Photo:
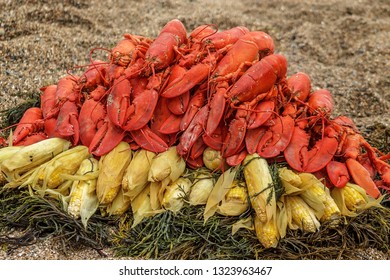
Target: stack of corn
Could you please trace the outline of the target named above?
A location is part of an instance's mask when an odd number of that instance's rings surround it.
[[[233,225],[232,233],[241,227],[254,230],[257,237],[265,248],[276,247],[281,239],[286,235],[287,229],[314,232],[320,228],[321,223],[335,220],[342,215],[353,216],[359,210],[374,206],[380,207],[380,199],[374,200],[358,185],[349,183],[343,188],[330,190],[312,174],[294,172],[286,168],[278,168],[278,175],[282,184],[276,184],[272,176],[267,161],[256,154],[247,155],[242,166],[228,168],[220,153],[209,148],[204,153],[204,162],[207,168],[195,170],[186,169],[186,161],[177,153],[175,145],[159,155],[142,149],[132,152],[128,143],[122,142],[113,150],[96,161],[88,152],[87,147],[81,146],[71,147],[71,142],[57,138],[51,138],[26,147],[7,147],[0,150],[0,162],[1,178],[5,188],[28,187],[31,194],[48,195],[62,200],[65,210],[73,217],[81,220],[86,228],[90,217],[99,209],[102,214],[120,215],[131,209],[134,218],[133,227],[140,223],[143,219],[164,211],[179,212],[186,202],[190,205],[204,205],[204,221],[215,214],[227,216],[240,216],[252,209],[253,216],[248,219],[248,215]]]

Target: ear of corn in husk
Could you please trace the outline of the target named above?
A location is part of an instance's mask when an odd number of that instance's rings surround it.
[[[303,182],[298,187],[305,191],[299,195],[304,199],[304,200],[315,212],[317,218],[321,221],[325,221],[336,218],[340,216],[340,211],[337,205],[331,196],[329,190],[315,175],[308,173],[300,173],[299,176]]]
[[[296,195],[293,195],[284,197],[286,205],[286,209],[288,220],[289,227],[294,230],[298,229],[298,228],[304,232],[313,232],[317,231],[320,227],[320,223],[316,217],[314,212],[312,208],[300,197]]]
[[[152,207],[150,197],[150,184],[148,184],[135,198],[135,199],[131,201],[131,206],[134,220],[133,221],[132,228],[133,228],[141,222],[145,218],[150,217],[159,213],[165,211],[161,209],[157,210],[153,210]]]
[[[57,138],[50,138],[31,145],[25,146],[10,157],[1,162],[0,167],[1,171],[5,177],[8,182],[11,182],[18,179],[24,173],[31,170],[52,159],[56,156],[64,151],[68,150],[71,144],[69,141],[63,139]]]
[[[132,158],[132,153],[130,147],[128,143],[122,141],[112,150],[108,153],[102,156],[99,161],[99,175],[96,190],[99,201],[102,204],[108,204],[112,202],[115,198],[120,190],[124,174]]]
[[[125,213],[131,206],[131,199],[127,196],[124,193],[123,189],[121,187],[119,191],[119,192],[111,203],[107,205],[107,212],[110,216],[115,215],[121,215]]]
[[[188,178],[180,177],[180,178],[168,185],[165,190],[164,193],[161,205],[164,209],[169,210],[175,213],[181,210],[181,209],[184,205],[185,200],[189,193],[191,186],[191,182]]]
[[[219,204],[225,196],[229,190],[235,178],[238,171],[239,166],[235,166],[237,167],[232,167],[227,170],[220,175],[209,196],[206,204],[203,216],[204,216],[204,222],[206,222],[210,217],[214,215],[217,209]]]
[[[276,213],[276,201],[275,194],[272,177],[269,168],[267,161],[256,153],[249,155],[247,155],[243,162],[244,166],[244,174],[250,200],[252,207],[255,211],[256,215],[259,217],[260,221],[264,223],[270,220]]]
[[[275,248],[278,244],[280,237],[277,226],[275,220],[276,216],[273,217],[269,220],[265,222],[262,222],[259,217],[256,215],[254,217],[254,226],[256,234],[257,237],[261,244],[266,248]]]
[[[278,169],[279,176],[281,180],[282,185],[284,189],[282,195],[298,194],[303,192],[304,191],[298,187],[302,184],[302,181],[299,175],[290,169],[286,168],[287,167],[283,167]]]
[[[177,153],[176,146],[172,146],[166,151],[159,154],[153,158],[150,169],[148,175],[148,180],[151,182],[155,182],[164,181],[168,184],[178,179],[183,173],[185,169],[186,164],[183,158]]]
[[[194,182],[191,188],[189,196],[189,204],[192,205],[202,205],[206,204],[209,196],[215,184],[215,180],[211,175],[209,172],[197,172],[195,175]]]
[[[335,188],[331,191],[331,195],[338,206],[340,210],[342,215],[349,216],[353,216],[357,215],[358,210],[367,209],[371,207],[382,207],[381,204],[383,197],[379,197],[377,200],[368,195],[364,189],[358,185],[348,182],[344,188]]]
[[[26,181],[25,180],[21,186],[29,186],[41,195],[48,194],[63,196],[70,194],[67,193],[73,183],[67,180],[65,176],[75,174],[79,168],[83,160],[93,156],[88,152],[88,147],[84,146],[76,146],[57,155],[49,161],[42,164],[36,168]],[[50,191],[50,189],[57,189],[54,191]]]
[[[234,180],[230,188],[221,202],[217,207],[216,212],[222,215],[227,216],[238,216],[242,214],[249,208],[248,195],[246,186],[244,182],[238,180]]]
[[[92,157],[83,160],[79,168],[74,177],[68,177],[67,180],[74,179],[71,190],[70,194],[69,203],[67,208],[67,212],[76,219],[80,218],[85,228],[87,228],[87,224],[90,217],[95,213],[98,208],[99,204],[96,193],[96,186],[98,174],[98,161]]]
[[[8,159],[12,157],[16,152],[23,148],[23,146],[7,146],[9,147],[4,147],[0,149],[0,172],[1,170],[1,165],[3,161]],[[3,184],[7,182],[5,175],[1,172],[0,173],[0,184]]]
[[[209,147],[208,147],[204,150],[203,155],[203,160],[204,164],[208,169],[213,170],[226,170],[228,167],[226,163],[226,161],[222,156],[221,152],[213,149]]]
[[[152,160],[156,155],[155,153],[142,149],[138,149],[134,154],[130,163],[126,169],[122,182],[122,187],[125,195],[129,197],[132,201],[142,190],[148,183],[148,174],[151,166]]]

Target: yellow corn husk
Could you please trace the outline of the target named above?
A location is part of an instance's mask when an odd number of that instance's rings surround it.
[[[286,209],[289,221],[289,227],[292,229],[296,229],[298,228],[305,232],[314,232],[319,229],[320,223],[317,219],[312,208],[300,197],[295,195],[295,196],[285,196]]]
[[[208,147],[204,150],[203,155],[203,160],[204,164],[208,169],[213,170],[225,170],[228,168],[226,162],[226,161],[222,156],[221,152],[213,149],[209,147]]]
[[[148,174],[151,166],[152,160],[156,155],[155,153],[142,149],[140,149],[135,152],[131,161],[127,168],[123,177],[122,183],[122,187],[125,195],[129,197],[132,201],[142,190],[148,183]]]
[[[69,149],[71,143],[66,140],[58,138],[50,138],[31,145],[25,146],[14,154],[13,156],[8,158],[1,162],[0,167],[1,171],[5,177],[8,182],[11,182],[18,179],[22,174],[39,166],[44,163],[49,161],[59,154]]]
[[[131,206],[131,199],[127,196],[125,194],[122,188],[121,187],[118,193],[114,199],[107,207],[107,212],[110,216],[115,215],[121,215],[125,213]]]
[[[175,213],[181,210],[181,209],[184,205],[184,202],[190,191],[191,186],[191,182],[188,178],[180,177],[175,181],[167,186],[166,187],[161,204],[164,209],[169,210]]]
[[[226,194],[229,190],[235,178],[239,168],[239,166],[235,166],[237,167],[232,167],[227,170],[220,175],[211,192],[209,196],[205,208],[203,215],[205,224],[210,217],[214,215],[220,202],[223,200]]]
[[[133,228],[137,225],[145,218],[150,217],[156,214],[160,213],[165,210],[158,209],[160,210],[153,210],[151,203],[150,194],[150,184],[148,184],[135,198],[135,199],[131,201],[131,206],[134,220],[133,221],[132,228]]]
[[[307,173],[302,173],[298,175],[300,176],[302,182],[298,187],[305,191],[299,195],[305,200],[305,201],[315,212],[317,217],[321,222],[336,218],[340,216],[340,211],[337,205],[331,196],[328,188],[317,178],[313,174]]]
[[[249,207],[248,195],[246,186],[245,182],[240,181],[238,180],[234,180],[230,188],[226,194],[224,198],[218,206],[216,212],[222,215],[227,216],[238,216],[244,213]]]
[[[244,166],[244,174],[250,200],[253,209],[255,210],[256,214],[260,219],[260,221],[264,223],[270,220],[276,213],[276,201],[274,188],[273,181],[269,168],[267,161],[256,153],[251,155],[247,155],[243,162]]]
[[[11,146],[7,147],[4,147],[0,149],[0,172],[1,170],[1,163],[5,160],[9,159],[10,158],[18,151],[24,147],[22,146]],[[1,172],[0,173],[0,184],[3,184],[7,182],[5,175]]]
[[[254,217],[254,226],[256,234],[257,237],[261,244],[266,248],[275,248],[278,244],[280,237],[276,223],[274,218],[270,219],[270,220],[265,222],[261,222],[260,218],[256,215]]]
[[[166,151],[155,156],[152,160],[151,166],[148,175],[148,180],[151,182],[155,182],[164,181],[168,184],[177,180],[183,173],[185,169],[186,164],[183,158],[177,153],[176,146],[172,146]]]
[[[103,204],[109,204],[114,200],[118,193],[120,189],[124,174],[132,158],[132,153],[130,149],[130,145],[128,143],[121,141],[115,148],[105,155],[102,156],[99,161],[99,175],[96,188],[97,195],[100,203]]]
[[[197,172],[199,173],[195,174],[194,182],[191,188],[189,196],[189,204],[192,205],[205,205],[207,202],[209,196],[215,184],[215,180],[211,175],[210,173],[201,172]]]
[[[77,179],[73,183],[71,189],[67,211],[70,215],[77,219],[80,218],[86,229],[87,223],[90,217],[95,213],[98,208],[99,204],[96,193],[96,186],[98,174],[98,161],[92,157],[83,160],[79,168],[74,177],[69,177],[66,179]]]

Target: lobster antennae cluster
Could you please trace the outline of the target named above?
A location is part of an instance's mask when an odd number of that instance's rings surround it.
[[[42,87],[41,108],[29,108],[16,128],[9,145],[28,145],[47,138],[58,137],[70,140],[73,145],[84,145],[89,147],[89,152],[98,157],[108,153],[122,141],[128,142],[133,150],[141,148],[160,153],[174,145],[190,167],[203,167],[203,152],[207,147],[218,151],[229,166],[239,165],[247,154],[257,153],[264,158],[286,161],[295,171],[312,173],[327,179],[328,184],[337,187],[343,187],[351,178],[356,182],[361,182],[370,196],[379,197],[381,188],[389,190],[390,182],[390,164],[386,161],[389,157],[370,146],[356,128],[352,121],[344,116],[336,117],[332,116],[334,104],[331,93],[327,89],[312,90],[310,77],[301,71],[287,78],[287,60],[283,55],[275,53],[274,41],[270,35],[261,31],[250,31],[241,25],[221,32],[213,25],[201,25],[188,34],[183,24],[176,18],[166,24],[156,39],[126,33],[115,47],[110,50],[106,61],[92,59],[92,53],[100,47],[92,49],[89,54],[91,63],[81,76],[68,75],[60,79],[56,85]]]

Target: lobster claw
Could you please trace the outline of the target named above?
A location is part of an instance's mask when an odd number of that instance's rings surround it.
[[[125,124],[122,126],[124,130],[128,131],[141,129],[143,127],[149,122],[152,117],[158,101],[159,95],[157,91],[153,88],[147,89],[139,93],[134,92],[134,98],[131,103]]]
[[[197,112],[187,129],[184,131],[180,138],[179,143],[177,146],[177,150],[180,155],[186,155],[199,137],[202,135],[209,111],[207,105],[205,105]]]
[[[226,163],[230,166],[236,166],[242,163],[246,156],[247,156],[248,152],[246,149],[241,149],[241,151],[234,155],[230,156],[226,158]]]
[[[336,152],[338,145],[336,138],[326,136],[322,139],[316,142],[314,146],[310,150],[309,146],[310,136],[302,129],[298,125],[293,130],[293,134],[290,142],[284,151],[284,155],[286,160],[291,167],[296,170],[300,172],[306,172],[313,173],[325,167],[332,159]]]
[[[41,109],[36,107],[32,107],[28,109],[27,109],[20,120],[18,125],[17,125],[12,137],[12,141],[13,145],[15,145],[19,142],[21,141],[28,136],[43,129],[44,122],[43,122]]]
[[[335,187],[339,188],[343,188],[350,180],[350,176],[346,165],[343,163],[335,161],[331,161],[327,164],[326,169],[327,173],[330,180]]]
[[[205,105],[206,97],[206,88],[200,87],[195,92],[189,102],[188,106],[188,110],[185,112],[180,125],[180,130],[183,131],[187,129],[191,122],[194,117],[201,107]]]
[[[355,183],[364,189],[365,189],[366,193],[373,197],[373,198],[377,198],[380,196],[380,192],[375,183],[370,176],[370,175],[367,169],[356,160],[349,157],[346,161],[346,165]]]
[[[146,125],[140,129],[130,131],[130,133],[134,141],[142,148],[156,153],[160,153],[165,151],[169,148],[168,147],[167,143],[165,142]]]
[[[206,132],[207,134],[211,134],[215,131],[221,120],[225,111],[225,104],[226,106],[225,98],[225,94],[228,86],[228,82],[222,82],[218,84],[218,85],[215,92],[212,96],[212,98],[209,104],[210,108],[210,111],[206,126]]]
[[[58,134],[64,137],[70,137],[74,146],[78,144],[79,140],[79,128],[78,115],[78,111],[77,107],[75,103],[70,101],[63,102],[63,104],[58,115],[56,127],[56,130]]]
[[[86,100],[81,108],[79,115],[80,135],[80,140],[82,144],[89,147],[97,131],[104,122],[107,114],[103,104],[93,99]]]
[[[89,152],[96,156],[101,156],[108,153],[113,149],[121,142],[125,135],[125,132],[120,128],[114,125],[106,115],[106,117],[102,125],[96,132],[89,146]]]
[[[261,156],[265,158],[270,158],[278,156],[282,152],[287,148],[292,139],[294,128],[294,120],[289,116],[285,116],[281,117],[274,118],[274,123],[271,127],[267,128],[263,126],[261,129],[262,130],[260,134],[261,137],[258,143],[257,148],[257,153]]]
[[[246,132],[246,120],[243,116],[238,118],[237,117],[231,121],[229,125],[229,130],[225,138],[224,139],[221,152],[222,152],[222,156],[227,158],[228,157],[232,156],[238,153],[241,148],[245,138]],[[236,112],[238,113],[241,111],[239,110]]]
[[[274,111],[275,104],[273,100],[268,100],[266,101],[262,101],[258,103],[254,109],[254,112],[252,112],[250,117],[248,121],[248,129],[253,129],[259,127],[265,123],[271,116]]]
[[[107,113],[112,123],[122,128],[126,121],[128,112],[130,105],[130,95],[132,88],[130,82],[126,79],[117,79],[114,83],[110,92],[107,99]]]

